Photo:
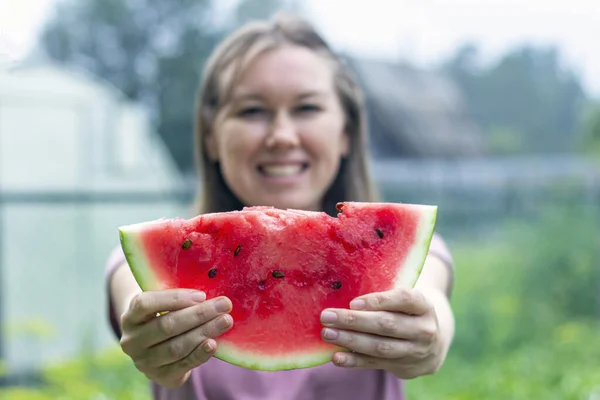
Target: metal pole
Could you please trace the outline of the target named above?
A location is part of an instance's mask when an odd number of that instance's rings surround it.
[[[5,257],[3,236],[4,226],[4,211],[5,204],[1,195],[0,196],[0,365],[5,363],[5,340],[4,336],[5,330],[4,318],[5,318],[4,310],[5,302],[4,295],[6,291],[4,285],[4,257]],[[0,194],[2,190],[0,181]],[[1,177],[1,170],[0,175]]]
[[[3,189],[2,186],[2,178],[1,159],[0,162],[0,365],[5,363],[5,351],[4,334],[5,330],[4,319],[4,307],[5,303],[4,295],[5,291],[4,284],[4,259],[5,255],[4,250],[3,232],[4,228],[4,202],[1,194]],[[2,104],[0,101],[0,120],[2,117]],[[3,134],[0,130],[0,147],[2,144],[2,140]]]

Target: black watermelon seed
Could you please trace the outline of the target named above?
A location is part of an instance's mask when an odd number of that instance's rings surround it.
[[[238,245],[234,252],[234,258],[236,255],[237,257],[240,251],[241,251],[242,247],[241,245]]]
[[[217,274],[217,268],[212,268],[214,269],[209,270],[208,275],[210,279],[214,278]]]
[[[182,245],[182,249],[186,250],[190,248],[192,245],[192,241],[189,239],[188,239],[184,241]]]
[[[332,283],[331,287],[336,290],[340,289],[342,285],[343,284],[339,281],[336,281]]]
[[[383,232],[380,228],[376,228],[375,230],[377,234],[380,237],[378,238],[382,238],[384,237],[384,233]]]
[[[273,271],[272,276],[275,278],[279,278],[277,279],[284,278],[284,273],[278,270],[274,270],[276,271]]]

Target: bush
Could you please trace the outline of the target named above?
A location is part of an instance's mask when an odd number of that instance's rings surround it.
[[[533,399],[556,400],[578,400],[589,399],[591,393],[595,391],[600,395],[600,366],[597,361],[600,357],[600,339],[597,325],[592,323],[575,322],[563,324],[548,333],[546,338],[532,338],[530,342],[510,351],[493,354],[483,353],[477,361],[466,360],[453,351],[443,368],[435,375],[416,379],[407,383],[409,399],[478,400],[529,400]]]
[[[548,210],[534,224],[516,223],[507,228],[505,240],[484,246],[462,245],[454,250],[457,277],[453,301],[457,325],[455,340],[445,365],[436,375],[407,382],[410,398],[461,400],[494,399],[587,399],[594,390],[600,392],[600,341],[598,317],[600,310],[599,270],[600,236],[597,229],[597,216],[583,209]]]
[[[129,359],[122,352],[118,347],[99,355],[85,355],[75,360],[62,364],[48,367],[43,372],[43,387],[0,389],[0,399],[23,400],[148,400],[150,396],[149,386],[146,378],[134,368]]]

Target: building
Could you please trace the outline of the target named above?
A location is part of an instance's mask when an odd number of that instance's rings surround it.
[[[460,89],[454,81],[439,73],[411,67],[403,64],[359,58],[346,58],[347,64],[355,74],[365,94],[369,117],[370,147],[374,160],[389,159],[421,159],[425,158],[448,159],[482,156],[487,152],[483,134],[471,116]]]
[[[83,344],[98,347],[115,342],[109,331],[105,311],[104,263],[109,251],[118,244],[117,226],[161,217],[179,215],[186,212],[172,195],[181,185],[181,178],[163,144],[151,130],[148,116],[141,107],[126,100],[116,88],[82,70],[67,69],[51,63],[4,64],[0,69],[0,317],[6,335],[0,336],[0,350],[9,370],[17,373],[34,369],[44,363],[78,354]]]

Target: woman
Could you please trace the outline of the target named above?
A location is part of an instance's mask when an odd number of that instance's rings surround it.
[[[367,171],[365,113],[360,90],[344,66],[315,31],[307,23],[292,17],[279,16],[271,23],[254,23],[241,28],[218,47],[207,64],[197,106],[196,148],[200,171],[204,173],[197,213],[235,210],[247,205],[271,205],[275,207],[325,211],[335,215],[335,203],[342,200],[371,201],[376,199]],[[421,278],[414,290],[399,290],[363,296],[350,304],[347,309],[324,310],[321,317],[323,340],[341,345],[354,351],[334,354],[331,363],[310,369],[275,372],[251,371],[231,365],[212,357],[217,347],[215,339],[233,326],[230,300],[224,297],[206,300],[204,293],[185,290],[171,290],[141,293],[120,251],[116,251],[108,262],[108,280],[111,320],[124,352],[130,356],[137,368],[151,380],[154,398],[164,400],[203,399],[402,399],[402,380],[433,373],[441,366],[453,337],[454,321],[448,300],[452,279],[452,261],[442,239],[435,235]],[[162,311],[171,311],[160,317],[155,316]]]

